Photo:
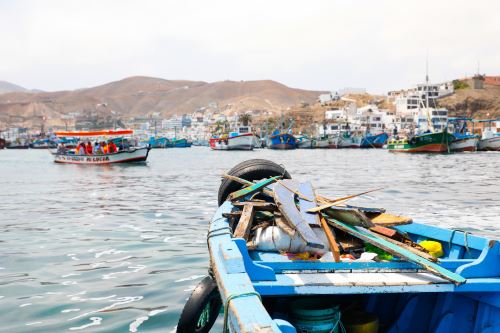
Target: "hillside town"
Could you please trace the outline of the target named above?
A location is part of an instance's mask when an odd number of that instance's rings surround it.
[[[57,131],[82,131],[125,128],[134,130],[135,136],[145,143],[155,144],[155,138],[184,139],[196,145],[208,145],[212,137],[239,130],[240,126],[245,126],[244,131],[253,133],[262,141],[259,146],[269,144],[269,138],[274,130],[285,130],[299,137],[305,136],[319,141],[323,138],[330,138],[346,132],[353,133],[385,133],[394,137],[403,137],[413,134],[418,130],[427,131],[430,123],[434,132],[447,128],[450,116],[466,116],[472,119],[473,111],[480,111],[481,105],[475,109],[472,103],[467,110],[452,110],[454,114],[450,114],[450,110],[442,106],[442,101],[453,96],[462,90],[480,90],[500,88],[500,76],[475,75],[474,77],[439,83],[422,83],[413,87],[389,92],[384,96],[369,95],[363,88],[347,88],[320,94],[311,102],[304,101],[280,110],[252,109],[240,110],[230,103],[222,105],[216,101],[210,102],[206,106],[194,108],[191,113],[175,114],[168,116],[161,112],[148,112],[139,116],[127,117],[111,108],[106,102],[98,103],[95,107],[61,114],[60,119],[50,119],[48,115],[34,111],[31,120],[38,125],[30,127],[15,126],[24,121],[26,117],[11,115],[3,116],[0,126],[0,135],[1,145],[10,148],[45,147]],[[484,126],[492,123],[477,122],[471,131],[480,135]],[[429,115],[423,115],[421,111],[426,108],[434,108]],[[486,115],[479,113],[482,119]]]

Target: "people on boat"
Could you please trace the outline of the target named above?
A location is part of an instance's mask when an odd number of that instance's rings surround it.
[[[83,142],[81,143],[77,146],[77,154],[80,155],[86,155],[86,148],[84,143]]]
[[[93,149],[92,145],[90,141],[88,141],[86,145],[86,154],[88,155],[92,155],[93,153]]]
[[[112,141],[110,141],[108,145],[108,153],[116,153],[118,151],[117,148],[116,144]]]

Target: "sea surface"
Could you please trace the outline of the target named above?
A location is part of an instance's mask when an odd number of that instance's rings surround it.
[[[284,165],[295,179],[311,180],[319,193],[334,198],[381,187],[381,190],[351,201],[355,204],[386,208],[390,212],[412,216],[415,221],[451,228],[457,228],[500,240],[500,153],[468,153],[448,155],[415,155],[395,154],[382,150],[316,150],[232,152],[212,151],[205,147],[194,147],[189,149],[152,150],[146,165],[87,166],[54,164],[48,151],[38,150],[18,151],[0,150],[0,332],[173,332],[184,303],[195,286],[208,271],[208,254],[206,240],[207,224],[217,207],[217,193],[221,174],[239,162],[252,158],[267,158]],[[211,331],[221,331],[219,325]]]

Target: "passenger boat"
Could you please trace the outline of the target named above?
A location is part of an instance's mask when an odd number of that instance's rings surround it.
[[[116,153],[88,155],[78,155],[68,150],[64,153],[55,151],[51,151],[54,157],[54,162],[66,164],[76,164],[97,165],[121,163],[146,162],[151,147],[135,147],[127,143],[119,145],[119,149]],[[104,131],[56,132],[55,135],[59,137],[77,137],[83,140],[92,138],[115,137],[115,140],[127,142],[121,137],[133,135],[133,130],[102,130]]]
[[[449,145],[455,138],[445,130],[444,131],[435,133],[427,133],[411,136],[409,138],[399,139],[390,139],[387,144],[387,149],[392,152],[422,153],[448,153]]]
[[[475,122],[487,123],[489,125],[483,129],[481,138],[479,141],[478,146],[478,150],[483,151],[500,151],[500,119],[492,119],[488,120],[479,120]],[[495,123],[495,127],[492,126],[493,123]]]
[[[227,134],[217,135],[213,135],[209,142],[211,149],[216,150],[253,150],[255,143],[255,137],[251,130],[251,126],[238,126],[232,131]]]
[[[387,142],[388,138],[388,134],[384,132],[381,133],[377,134],[375,134],[367,133],[362,139],[360,144],[360,148],[382,148]]]
[[[296,148],[296,139],[290,131],[285,132],[281,131],[277,128],[271,135],[269,138],[270,141],[268,147],[271,149],[285,150],[294,149]]]
[[[178,333],[209,332],[222,307],[224,332],[283,332],[341,332],[396,333],[417,332],[421,333],[500,332],[500,243],[496,240],[475,236],[460,230],[450,230],[426,224],[415,223],[408,219],[392,220],[379,209],[334,208],[338,215],[323,214],[325,205],[319,206],[317,200],[324,198],[315,194],[310,183],[293,182],[284,168],[266,160],[250,160],[234,167],[223,181],[219,190],[219,207],[209,224],[208,241],[210,260],[209,275],[198,284],[183,309],[177,328]],[[262,228],[276,228],[272,221],[265,226],[264,220],[269,217],[278,225],[295,225],[292,230],[309,250],[299,254],[274,250],[263,250],[254,242]],[[339,260],[335,254],[348,252],[354,238],[362,240],[361,247],[375,244],[384,251],[374,253],[380,260],[366,259],[349,259],[349,254]],[[388,235],[392,233],[404,237],[407,246]],[[384,250],[400,255],[385,257]],[[281,240],[273,238],[268,244],[278,244]],[[331,252],[320,254],[321,246]],[[425,243],[425,253],[417,247]],[[312,251],[317,252],[311,257],[304,255]],[[250,232],[257,234],[249,242]],[[268,178],[262,181],[266,169]],[[336,231],[328,236],[327,230]],[[319,237],[322,231],[326,239]],[[376,224],[372,227],[362,223]],[[349,236],[342,240],[341,234]],[[276,182],[278,175],[283,180]],[[320,215],[310,214],[311,210]]]
[[[453,139],[450,143],[450,150],[453,152],[463,152],[467,151],[472,152],[477,150],[478,140],[479,142],[479,136],[468,131],[467,122],[472,120],[471,118],[463,117],[454,117],[452,118],[448,118],[448,128],[449,132],[453,135]]]

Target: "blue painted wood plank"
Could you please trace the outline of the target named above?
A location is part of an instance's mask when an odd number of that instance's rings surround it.
[[[321,225],[319,219],[318,213],[312,214],[307,212],[308,209],[313,208],[317,206],[317,201],[316,203],[315,194],[311,182],[306,182],[298,184],[298,192],[305,196],[306,198],[310,198],[314,201],[310,201],[299,198],[299,206],[300,212],[305,221],[306,221],[311,225],[320,227]]]
[[[458,274],[451,272],[436,264],[392,243],[380,238],[367,230],[359,227],[354,227],[336,220],[332,219],[328,221],[338,228],[350,234],[384,250],[390,253],[415,263],[421,266],[425,269],[441,277],[458,284],[465,283],[466,279]]]

